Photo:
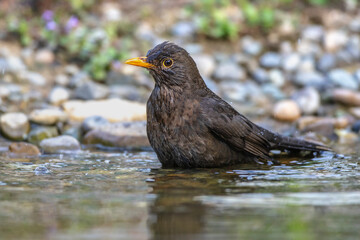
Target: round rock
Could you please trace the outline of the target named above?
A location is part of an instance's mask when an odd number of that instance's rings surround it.
[[[333,84],[337,86],[354,90],[356,90],[359,88],[359,84],[354,77],[350,73],[343,69],[338,68],[340,69],[335,69],[330,71],[328,75],[328,77]]]
[[[320,106],[320,95],[318,91],[314,88],[312,87],[307,87],[307,88],[301,90],[297,92],[293,95],[293,99],[299,106],[302,112],[306,114],[311,114],[316,113]]]
[[[0,126],[2,131],[4,135],[10,139],[15,140],[25,140],[30,129],[30,126],[29,121],[27,117],[24,113],[19,112],[15,112],[13,113],[7,113],[1,116],[0,119]]]
[[[36,146],[32,144],[24,142],[13,142],[15,143],[11,143],[9,147],[9,152],[16,155],[33,156],[37,156],[41,154],[39,148]]]
[[[274,52],[268,52],[266,53],[260,57],[260,64],[262,67],[269,68],[276,68],[280,67],[281,61],[281,57],[278,53]]]
[[[84,120],[81,127],[84,132],[87,132],[91,130],[99,128],[105,125],[109,124],[109,121],[103,117],[101,116],[92,116],[85,119]]]
[[[81,150],[80,144],[76,138],[69,136],[57,136],[59,137],[49,138],[45,139],[40,142],[40,147],[47,153],[57,153],[72,152],[76,152]]]
[[[215,71],[214,74],[214,78],[221,80],[243,80],[245,77],[245,73],[243,69],[235,63],[234,62],[226,61],[222,63],[221,63]]]
[[[273,111],[273,115],[275,118],[275,119],[283,121],[294,121],[298,119],[300,117],[301,113],[300,109],[296,102],[292,100],[283,100],[275,104]]]
[[[55,105],[59,105],[64,102],[70,99],[70,94],[69,92],[66,88],[62,87],[57,86],[59,87],[54,87],[49,94],[48,98],[50,103]]]
[[[65,122],[67,119],[67,114],[62,111],[62,110],[54,108],[51,108],[47,109],[38,109],[34,110],[30,113],[29,117],[31,121],[39,124],[48,125],[52,125],[58,122]]]
[[[56,127],[45,127],[42,126],[38,127],[32,128],[28,135],[28,139],[27,140],[31,143],[37,145],[39,145],[40,142],[45,139],[54,137],[58,136],[58,131]]]

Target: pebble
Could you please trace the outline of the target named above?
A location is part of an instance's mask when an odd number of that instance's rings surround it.
[[[354,72],[354,76],[358,83],[360,83],[360,69],[359,69]]]
[[[243,83],[232,81],[224,81],[220,83],[220,88],[223,94],[224,98],[230,101],[234,101],[243,102],[246,100],[249,95],[248,89],[246,87]]]
[[[59,74],[55,76],[55,82],[57,85],[64,86],[64,87],[68,85],[70,81],[69,77],[67,75],[63,74]]]
[[[81,150],[81,148],[80,144],[76,138],[69,136],[63,135],[57,137],[49,138],[45,139],[40,142],[40,146],[44,152],[49,153],[56,153],[77,152]]]
[[[100,116],[92,116],[85,119],[84,120],[81,126],[83,132],[88,132],[88,131],[96,129],[105,125],[109,124],[109,121],[106,119]]]
[[[106,21],[114,22],[118,22],[122,20],[122,15],[121,6],[119,3],[115,2],[105,2],[101,4],[100,8],[102,15],[103,19]]]
[[[325,117],[325,118],[310,116],[304,116],[306,117],[302,117],[297,121],[298,129],[303,132],[314,132],[326,137],[330,139],[334,138],[335,132],[334,134],[336,119],[332,118]]]
[[[360,33],[360,16],[359,16],[355,18],[349,23],[349,27],[350,31],[357,33]]]
[[[269,81],[269,75],[267,71],[265,69],[261,68],[256,68],[252,73],[251,75],[254,80],[259,83],[265,83]]]
[[[269,96],[273,99],[276,100],[280,100],[285,98],[285,95],[283,91],[273,84],[263,84],[261,87],[262,91],[265,95]],[[251,94],[253,94],[252,91]]]
[[[70,93],[68,89],[63,87],[57,86],[53,88],[49,94],[48,98],[50,103],[54,105],[59,105],[64,102],[70,99]]]
[[[59,122],[63,122],[67,121],[68,118],[66,113],[60,109],[56,108],[50,108],[46,109],[36,109],[31,112],[29,116],[29,117],[31,121],[39,124],[48,125],[52,125]]]
[[[314,56],[318,56],[322,54],[322,50],[318,43],[313,42],[308,40],[302,40],[297,43],[297,52],[302,55],[304,56],[308,55],[307,56],[311,55]]]
[[[354,59],[353,57],[353,53],[346,50],[347,49],[342,49],[339,51],[337,51],[335,55],[336,55],[337,62],[340,66],[341,65],[351,64]],[[358,51],[357,49],[356,51]]]
[[[194,36],[196,28],[195,27],[194,23],[189,21],[180,21],[173,25],[172,30],[171,30],[173,35],[176,37],[183,38],[191,38]]]
[[[55,58],[55,56],[53,52],[47,49],[39,49],[35,54],[35,62],[41,64],[50,64],[54,62]]]
[[[360,60],[360,36],[356,35],[352,35],[349,39],[349,40],[346,46],[346,51],[350,53],[351,57],[355,60]]]
[[[202,55],[194,55],[193,58],[196,63],[198,68],[201,75],[205,77],[210,77],[214,72],[216,65],[214,58],[210,55],[204,54],[200,54]]]
[[[338,143],[341,144],[351,144],[355,143],[359,141],[359,136],[356,134],[350,131],[343,129],[339,130],[337,130],[335,131],[338,137]]]
[[[360,92],[355,91],[348,89],[343,89],[337,88],[339,89],[334,89],[332,93],[332,96],[334,100],[343,104],[351,106],[360,106]]]
[[[303,114],[313,114],[317,112],[320,106],[321,102],[320,95],[318,91],[315,88],[311,87],[307,87],[297,92],[294,93],[292,97],[294,101],[298,104]]]
[[[351,107],[349,110],[350,113],[357,118],[360,119],[360,107]]]
[[[27,68],[23,61],[18,57],[16,56],[8,56],[6,59],[6,66],[5,70],[10,72],[17,73],[26,70]]]
[[[71,120],[76,121],[83,121],[85,118],[96,115],[104,118],[111,122],[128,121],[142,120],[146,120],[146,105],[141,103],[114,98],[113,99],[88,101],[72,100],[66,102],[62,104],[64,110],[68,115]]]
[[[282,72],[278,69],[271,69],[269,72],[269,78],[272,83],[276,86],[278,87],[282,87],[285,83],[285,78]]]
[[[6,113],[0,116],[0,127],[3,134],[8,138],[12,140],[25,140],[30,129],[30,124],[28,118],[24,113],[18,112],[14,112],[12,113]]]
[[[281,63],[281,56],[276,52],[268,52],[266,53],[260,57],[259,61],[261,66],[267,68],[276,68],[280,67]]]
[[[146,89],[142,87],[138,87],[133,85],[113,85],[109,88],[110,92],[108,98],[117,98],[124,99],[132,101],[136,101],[147,100],[151,93]]]
[[[358,121],[355,121],[351,127],[351,130],[356,133],[360,134],[360,120],[356,120]]]
[[[325,76],[318,72],[317,71],[305,72],[300,71],[295,75],[294,79],[293,79],[295,83],[301,86],[313,86],[317,88],[321,88],[325,86],[327,84]]]
[[[36,156],[41,155],[40,151],[38,147],[32,144],[24,142],[14,142],[9,145],[9,152],[15,155],[21,155],[32,156]]]
[[[91,100],[102,99],[106,98],[109,94],[109,88],[106,86],[102,84],[96,83],[92,81],[87,81],[75,88],[75,98],[86,100]]]
[[[235,63],[230,61],[226,61],[221,63],[220,64],[216,69],[214,73],[214,78],[220,80],[243,80],[245,77],[245,73],[243,69]]]
[[[300,117],[301,113],[300,109],[296,102],[292,100],[283,100],[276,103],[273,109],[273,115],[275,119],[283,121],[289,121],[291,122],[296,120]]]
[[[328,77],[331,82],[336,86],[343,87],[341,88],[346,88],[354,90],[357,90],[359,87],[359,82],[357,82],[355,78],[350,73],[343,69],[339,69],[334,69],[329,72]]]
[[[348,35],[345,31],[336,29],[331,29],[333,30],[329,30],[324,34],[323,43],[325,50],[329,52],[334,52],[338,50],[346,44],[348,40]]]
[[[39,86],[39,87],[44,86],[47,82],[47,81],[44,76],[36,72],[24,71],[25,72],[21,72],[18,74],[20,79],[23,81],[32,85]]]
[[[301,35],[302,38],[308,40],[319,42],[321,41],[324,35],[324,29],[322,26],[318,25],[309,25],[302,30]]]
[[[87,82],[91,81],[88,74],[87,73],[83,71],[78,71],[80,72],[77,72],[71,77],[69,82],[68,87],[73,88],[79,87],[80,86]]]
[[[263,46],[261,42],[255,39],[250,36],[244,36],[241,41],[241,45],[243,52],[249,55],[254,56],[258,56],[261,52],[263,48]]]
[[[295,53],[285,55],[282,59],[281,66],[284,71],[291,72],[296,71],[301,61],[301,58],[299,54]]]
[[[309,55],[308,56],[302,57],[301,60],[300,64],[298,66],[298,72],[310,72],[315,71],[315,58],[313,56]]]
[[[49,138],[55,137],[59,135],[58,131],[56,127],[40,126],[36,127],[33,127],[29,133],[27,138],[28,142],[33,143],[31,144],[39,145],[42,140]]]
[[[317,64],[317,69],[322,72],[328,72],[328,71],[336,66],[336,58],[333,54],[327,53],[326,53],[322,56],[321,56]]]
[[[51,173],[51,171],[47,168],[44,166],[39,166],[35,168],[34,173],[34,174],[38,176],[39,175],[46,175]]]
[[[134,148],[145,147],[149,147],[150,145],[147,138],[146,129],[146,124],[145,120],[140,122],[125,122],[109,124],[100,127],[90,131],[84,136],[84,144],[100,144],[105,146],[118,147],[130,147]]]

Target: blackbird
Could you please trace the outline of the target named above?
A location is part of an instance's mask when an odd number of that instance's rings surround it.
[[[241,163],[268,163],[274,160],[268,152],[273,149],[288,150],[302,150],[315,152],[330,151],[328,147],[319,143],[283,136],[265,129],[253,123],[208,88],[202,78],[193,59],[186,50],[171,42],[163,42],[147,52],[147,56],[129,59],[124,63],[147,68],[155,81],[155,86],[147,102],[147,133],[149,141],[164,168],[173,168],[218,167]]]

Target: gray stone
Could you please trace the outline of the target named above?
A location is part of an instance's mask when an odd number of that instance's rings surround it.
[[[291,72],[296,71],[301,61],[301,58],[299,54],[295,53],[289,53],[291,54],[286,54],[282,59],[282,63],[281,63],[283,71]]]
[[[322,50],[319,44],[318,43],[307,40],[302,40],[298,42],[297,46],[297,50],[299,54],[304,55],[320,56],[322,54]]]
[[[274,52],[268,52],[266,53],[260,57],[260,64],[262,67],[269,68],[276,68],[280,67],[281,61],[281,57],[278,53]]]
[[[300,71],[295,75],[294,79],[293,79],[295,83],[301,86],[313,86],[317,88],[320,88],[326,85],[326,80],[325,76],[320,73],[315,71],[309,72],[304,72]]]
[[[313,56],[309,55],[302,58],[300,63],[298,67],[298,71],[301,72],[308,72],[315,71],[315,58]]]
[[[355,18],[349,23],[349,27],[350,31],[357,33],[360,33],[360,16],[359,16]]]
[[[88,131],[96,129],[105,125],[109,124],[109,121],[106,119],[100,116],[92,116],[85,119],[84,120],[81,126],[81,127],[84,132],[88,132]]]
[[[51,173],[51,171],[47,168],[44,166],[39,166],[35,168],[34,173],[34,174],[38,176],[39,175],[46,175]]]
[[[353,54],[350,52],[344,49],[345,50],[341,50],[337,52],[336,51],[336,55],[337,63],[340,65],[345,65],[350,64],[352,63],[354,59],[353,58]]]
[[[333,54],[327,53],[320,58],[317,64],[317,69],[322,72],[326,72],[328,71],[336,66],[336,58]]]
[[[64,70],[66,74],[70,75],[68,76],[73,76],[79,73],[80,71],[79,67],[75,66],[77,65],[72,64],[70,65],[66,65]]]
[[[56,127],[49,127],[39,126],[37,127],[33,127],[29,133],[28,136],[27,140],[31,143],[37,145],[39,145],[40,142],[45,139],[55,137],[59,135],[58,131]]]
[[[44,86],[46,83],[47,82],[44,76],[36,72],[24,71],[26,72],[22,72],[19,74],[19,78],[23,81],[32,85],[39,86]]]
[[[144,88],[137,87],[132,85],[112,85],[109,89],[110,92],[108,98],[118,98],[130,100],[134,101],[138,101],[142,99],[143,99],[143,97],[140,91],[140,90],[144,90]],[[148,92],[147,91],[146,98],[146,100],[150,93]]]
[[[354,72],[354,76],[358,83],[360,84],[360,68],[358,69]]]
[[[343,69],[333,69],[335,70],[331,70],[328,75],[329,80],[336,86],[338,86],[349,89],[356,90],[359,88],[359,84],[354,77],[350,73]]]
[[[346,51],[347,51],[351,54],[352,58],[356,60],[360,60],[360,36],[356,35],[354,35],[350,37],[348,42],[346,46]]]
[[[252,73],[251,75],[254,80],[259,83],[264,83],[269,82],[269,75],[267,71],[265,69],[261,68],[256,68]]]
[[[275,86],[280,87],[282,87],[285,83],[285,78],[282,72],[278,69],[271,69],[269,72],[269,76],[270,82],[272,82]]]
[[[78,87],[82,85],[87,82],[91,81],[88,74],[85,72],[81,71],[76,73],[72,76],[68,85],[68,87],[73,88]]]
[[[30,126],[29,121],[27,117],[24,113],[18,112],[14,112],[12,113],[6,113],[0,116],[0,126],[1,130],[5,137],[6,137],[12,140],[25,140],[30,129]]]
[[[243,83],[231,81],[224,81],[220,83],[220,88],[223,93],[224,98],[228,100],[233,101],[243,102],[246,100],[250,93],[244,85]]]
[[[70,99],[70,94],[69,90],[63,87],[57,86],[58,87],[54,87],[49,94],[48,98],[50,103],[55,105],[59,105],[64,102]]]
[[[243,52],[252,56],[256,56],[260,54],[263,48],[263,46],[261,42],[256,40],[249,36],[246,36],[242,38],[241,44]]]
[[[75,90],[75,97],[80,99],[87,100],[92,100],[103,99],[107,97],[109,93],[109,90],[107,86],[91,81],[86,81],[86,82],[78,86]]]
[[[146,124],[145,120],[140,122],[125,122],[109,124],[100,127],[90,131],[84,136],[84,144],[100,144],[105,146],[118,147],[127,147],[134,148],[149,147],[150,145],[147,138],[146,129]]]
[[[274,99],[276,100],[280,100],[285,98],[285,96],[283,92],[276,86],[272,84],[265,84],[261,86],[262,91],[265,95],[269,96]]]
[[[68,76],[64,74],[59,74],[55,76],[55,83],[58,85],[63,86],[67,86],[69,84],[70,80]]]
[[[194,36],[196,30],[193,22],[187,21],[182,21],[173,25],[172,29],[172,33],[175,37],[186,38],[190,38]]]
[[[27,69],[26,65],[23,62],[19,57],[15,56],[8,56],[6,60],[6,63],[7,69],[4,70],[15,73],[23,71]]]
[[[70,136],[63,136],[65,135],[61,136],[50,138],[45,139],[40,142],[40,146],[45,153],[64,153],[77,152],[81,150],[81,148],[80,144],[77,139],[74,138]]]
[[[214,58],[210,55],[204,54],[200,54],[202,55],[194,55],[193,58],[196,63],[200,73],[203,76],[209,77],[212,75],[214,71],[216,66]]]
[[[304,114],[313,114],[317,112],[320,106],[320,95],[318,91],[315,88],[311,87],[307,87],[295,93],[294,93],[292,97],[294,101],[298,104],[301,110]]]
[[[318,25],[309,25],[302,30],[301,35],[303,39],[307,39],[308,40],[320,42],[322,39],[324,35],[324,30],[322,26]]]
[[[222,62],[217,68],[214,73],[214,78],[221,80],[243,80],[245,77],[245,73],[243,69],[235,63],[231,62],[232,61],[228,61],[226,62]]]
[[[67,114],[63,111],[61,109],[55,108],[48,108],[46,109],[36,109],[31,112],[29,116],[30,120],[33,122],[40,124],[48,125],[52,125],[57,123],[59,122],[63,122],[67,121]]]

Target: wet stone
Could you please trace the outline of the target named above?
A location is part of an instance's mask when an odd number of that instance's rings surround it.
[[[3,134],[8,138],[12,140],[25,140],[30,129],[30,126],[29,121],[27,117],[24,113],[19,112],[16,112],[12,113],[6,113],[0,116],[0,127]]]
[[[13,154],[14,155],[18,155],[33,156],[37,156],[41,154],[39,148],[36,146],[32,144],[24,142],[13,142],[15,143],[11,143],[9,147],[9,152]]]
[[[145,120],[140,122],[125,122],[109,124],[104,125],[90,131],[84,136],[84,144],[99,144],[104,146],[119,147],[139,148],[140,147],[149,147],[150,145],[147,138],[146,129],[146,124]]]
[[[334,69],[329,72],[328,77],[329,79],[334,85],[350,89],[355,90],[359,88],[359,84],[355,79],[350,73],[343,69]]]
[[[42,140],[49,138],[55,137],[59,135],[56,127],[46,127],[41,126],[37,127],[33,127],[29,133],[27,141],[33,144],[38,145],[39,145]]]
[[[301,113],[300,109],[296,102],[292,100],[283,100],[281,101],[276,103],[273,110],[273,115],[275,119],[283,121],[294,121],[298,119],[300,117]]]
[[[317,112],[320,106],[321,101],[320,100],[320,95],[318,91],[315,88],[311,87],[307,87],[295,93],[292,97],[294,101],[298,104],[301,110],[304,114],[312,114]]]
[[[84,120],[81,126],[81,127],[84,132],[88,132],[88,131],[96,129],[106,125],[109,124],[109,121],[106,119],[100,116],[92,116],[85,119]]]
[[[66,112],[65,114],[62,110],[55,108],[49,108],[47,109],[38,109],[34,110],[30,113],[29,117],[31,121],[39,124],[48,125],[52,125],[59,122],[63,122],[67,121],[68,118]]]
[[[40,146],[44,152],[49,153],[54,153],[73,152],[77,152],[81,150],[80,144],[78,140],[73,137],[69,136],[63,136],[65,135],[61,136],[50,138],[45,139],[40,142]]]
[[[51,173],[51,171],[49,169],[44,166],[39,166],[37,167],[36,167],[34,171],[35,175],[46,175]]]

